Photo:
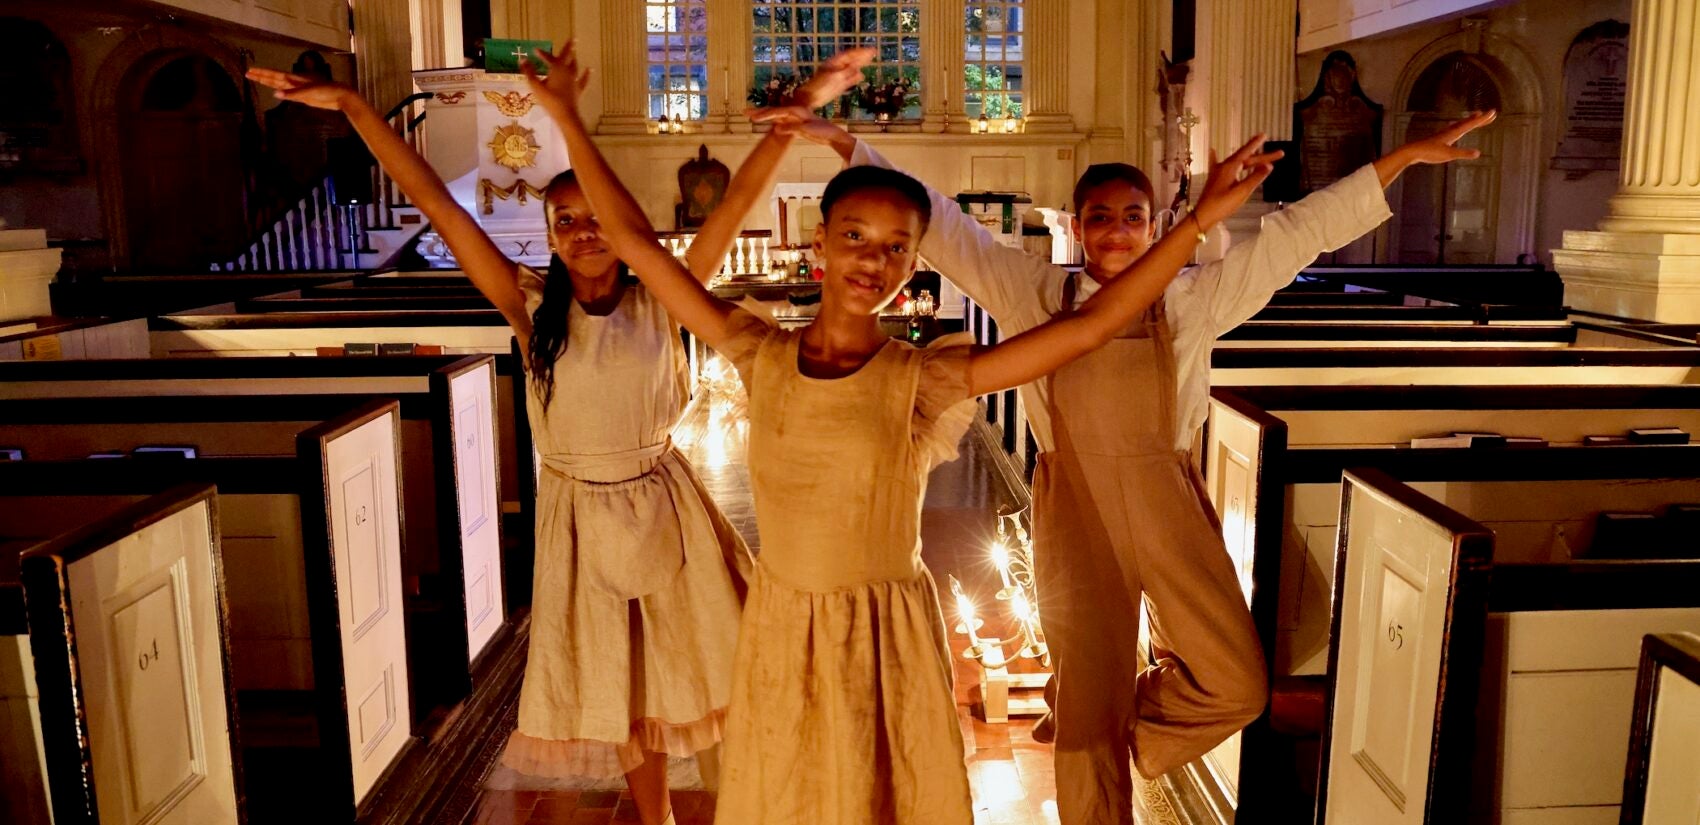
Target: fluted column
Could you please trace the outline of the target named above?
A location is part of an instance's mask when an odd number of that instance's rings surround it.
[[[601,0],[600,7],[601,20],[600,41],[603,65],[596,68],[601,74],[603,106],[597,132],[605,134],[641,134],[648,131],[646,87],[647,63],[641,6],[626,0]]]
[[[741,0],[706,0],[709,56],[707,71],[708,116],[704,126],[705,131],[750,132],[752,127],[743,113],[751,68],[751,18],[749,4]]]
[[[459,67],[465,65],[461,16],[461,0],[409,0],[409,8],[412,48],[412,68],[416,70]]]
[[[1221,156],[1231,152],[1255,134],[1264,133],[1271,140],[1291,140],[1294,96],[1295,30],[1296,0],[1214,0],[1211,7],[1210,82],[1210,110],[1207,116],[1211,147]]]
[[[1630,46],[1620,184],[1597,231],[1565,231],[1563,247],[1553,251],[1553,262],[1564,283],[1566,303],[1580,309],[1674,323],[1700,323],[1700,76],[1700,10],[1694,0],[1634,0],[1630,28]]]
[[[1071,11],[1067,0],[1028,0],[1026,20],[1029,52],[1027,78],[1025,128],[1027,132],[1072,132],[1074,128],[1068,107],[1068,22]]]
[[[964,132],[968,130],[964,104],[964,83],[965,0],[927,0],[921,8],[923,37],[922,48],[922,66],[923,132],[945,131]]]
[[[1700,5],[1692,0],[1635,0],[1630,28],[1630,58],[1619,193],[1611,200],[1608,216],[1599,224],[1602,231],[1700,233]]]
[[[381,113],[414,91],[411,72],[413,55],[409,26],[396,22],[409,19],[408,0],[362,0],[353,4],[353,44],[356,72],[356,86],[362,94]]]

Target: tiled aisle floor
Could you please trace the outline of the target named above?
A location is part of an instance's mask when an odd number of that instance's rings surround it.
[[[923,523],[924,556],[944,595],[949,624],[956,624],[944,577],[954,573],[994,623],[1001,615],[990,607],[997,573],[988,561],[987,546],[995,531],[997,506],[1013,500],[981,442],[971,432],[962,445],[962,456],[935,471],[930,481]],[[968,768],[978,825],[1053,825],[1057,822],[1051,748],[1031,740],[1032,719],[1015,719],[1007,724],[988,724],[973,717],[971,707],[979,676],[977,664],[959,657],[967,639],[952,633],[952,647],[957,656],[958,712],[970,750]],[[725,513],[748,539],[753,549],[758,548],[747,471],[743,464],[745,426],[740,416],[698,408],[674,436]],[[479,825],[581,825],[639,821],[628,795],[621,791],[484,790],[476,819]],[[713,799],[706,790],[675,791],[673,797],[679,825],[712,823]],[[1142,787],[1136,802],[1141,823],[1171,823],[1177,821],[1155,789]]]

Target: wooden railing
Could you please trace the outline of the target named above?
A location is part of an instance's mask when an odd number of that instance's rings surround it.
[[[370,171],[372,178],[372,202],[351,207],[339,206],[333,179],[328,175],[259,235],[244,252],[229,262],[212,264],[213,271],[224,272],[260,271],[273,272],[306,271],[358,266],[358,254],[367,250],[368,234],[374,229],[397,229],[396,211],[411,206],[401,188],[374,162]],[[422,156],[425,149],[422,125],[426,115],[422,104],[431,95],[418,92],[402,100],[387,113],[386,120]]]

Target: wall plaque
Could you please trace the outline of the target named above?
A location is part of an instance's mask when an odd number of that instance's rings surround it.
[[[1618,170],[1620,163],[1628,62],[1628,24],[1608,19],[1584,29],[1571,44],[1564,60],[1564,133],[1552,161],[1552,169],[1578,172]]]
[[[1379,155],[1383,107],[1367,98],[1359,84],[1355,60],[1344,50],[1335,50],[1325,59],[1313,92],[1294,106],[1295,141],[1299,147],[1300,189],[1307,193],[1323,188],[1371,162]]]

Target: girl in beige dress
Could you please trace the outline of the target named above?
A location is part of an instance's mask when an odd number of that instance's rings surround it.
[[[966,825],[973,820],[951,680],[951,666],[935,585],[920,559],[919,524],[927,473],[952,453],[971,416],[970,398],[1030,381],[1104,344],[1144,313],[1190,256],[1203,229],[1236,210],[1268,172],[1274,156],[1257,154],[1250,143],[1213,174],[1189,231],[1172,232],[1127,272],[1075,312],[996,346],[978,350],[956,335],[921,350],[882,334],[877,317],[916,270],[916,250],[931,213],[926,191],[916,180],[890,170],[856,166],[833,179],[823,196],[813,252],[826,268],[819,314],[803,331],[784,331],[738,306],[717,300],[656,243],[647,218],[602,159],[577,114],[577,97],[584,80],[568,45],[550,64],[548,81],[532,80],[539,101],[560,124],[587,193],[603,218],[609,241],[681,323],[735,364],[749,391],[749,465],[763,550],[745,610],[736,661],[717,820],[721,825],[901,823],[905,825]],[[765,142],[740,170],[744,184],[767,188],[784,146]]]
[[[678,325],[652,293],[625,273],[571,171],[557,176],[546,187],[544,200],[552,257],[547,275],[513,263],[500,252],[427,165],[356,92],[346,87],[272,70],[254,69],[248,77],[276,89],[283,100],[344,112],[383,166],[441,234],[468,277],[505,317],[526,347],[527,407],[542,464],[537,496],[536,556],[529,655],[520,698],[519,721],[503,760],[523,773],[561,776],[626,777],[643,822],[656,825],[672,820],[666,773],[667,756],[690,756],[720,741],[729,705],[739,615],[751,565],[746,545],[714,505],[689,464],[668,439],[690,395]],[[704,226],[689,254],[698,285],[718,269],[753,198],[751,193],[735,209]],[[828,69],[803,89],[804,99],[836,97],[860,72]]]

